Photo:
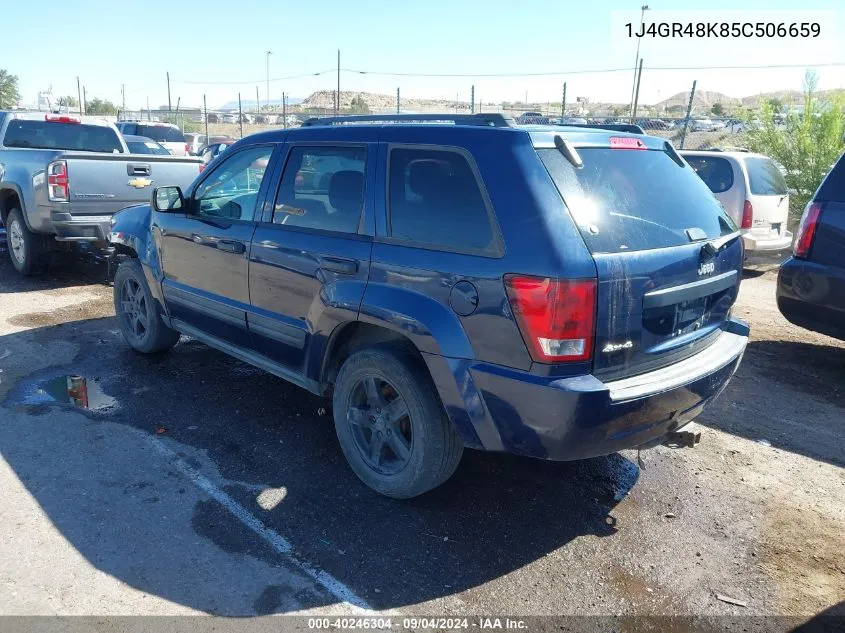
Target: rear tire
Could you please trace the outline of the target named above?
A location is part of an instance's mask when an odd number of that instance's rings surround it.
[[[40,235],[31,232],[27,226],[19,209],[12,208],[6,220],[7,245],[12,265],[19,274],[26,276],[34,276],[44,274],[49,266],[50,251],[44,247],[44,238]]]
[[[370,488],[387,497],[405,499],[420,495],[442,484],[454,473],[461,459],[463,447],[448,418],[427,372],[411,354],[392,348],[370,348],[353,353],[344,363],[337,377],[333,399],[334,422],[341,448],[353,472]]]
[[[117,320],[125,340],[135,351],[144,354],[152,354],[162,352],[171,348],[178,342],[180,334],[166,325],[162,319],[162,311],[157,301],[152,297],[140,262],[136,259],[129,259],[120,264],[115,275],[114,284],[114,301]]]

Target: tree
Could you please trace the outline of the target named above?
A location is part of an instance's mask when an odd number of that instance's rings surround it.
[[[79,104],[77,98],[70,95],[59,98],[59,104],[62,106],[66,106],[72,109],[78,108]]]
[[[97,115],[117,115],[118,111],[117,106],[108,100],[102,100],[96,97],[86,102],[84,110],[86,114]]]
[[[781,100],[777,98],[770,98],[765,100],[763,106],[768,105],[776,113],[780,112],[783,108],[783,104]]]
[[[798,217],[825,175],[840,156],[845,145],[845,118],[845,102],[839,94],[822,101],[817,94],[818,79],[814,72],[808,71],[805,76],[804,85],[803,112],[790,112],[786,117],[778,116],[779,112],[769,103],[764,104],[759,113],[759,125],[753,125],[747,134],[746,143],[749,149],[769,156],[784,168],[787,185],[793,192],[790,198],[792,217]]]
[[[721,103],[715,103],[711,108],[711,114],[715,116],[720,117],[725,115],[725,109]]]
[[[18,88],[18,77],[9,73],[4,69],[0,69],[0,109],[16,107],[21,98]]]
[[[352,98],[350,105],[350,109],[352,113],[365,114],[370,112],[369,106],[363,98],[363,97],[359,95]]]

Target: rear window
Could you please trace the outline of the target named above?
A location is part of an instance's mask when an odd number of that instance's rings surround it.
[[[126,141],[130,153],[137,154],[168,155],[169,155],[167,149],[153,142]]]
[[[697,174],[704,182],[713,193],[722,193],[729,190],[733,186],[734,180],[734,175],[732,166],[729,160],[721,157],[701,156],[685,156],[686,160]]]
[[[750,192],[754,195],[762,195],[781,196],[787,194],[787,186],[782,173],[771,159],[763,157],[748,157],[744,160],[748,172]]]
[[[114,152],[119,153],[123,151],[117,134],[110,127],[73,123],[50,122],[46,121],[16,119],[9,122],[3,142],[6,147],[103,152]]]
[[[711,239],[736,231],[735,225],[703,182],[692,169],[681,167],[665,152],[656,150],[637,150],[598,148],[579,148],[584,167],[577,169],[557,149],[537,150],[561,194],[589,249],[594,253],[610,253],[672,247],[690,243],[686,229],[699,228]]]
[[[184,143],[185,139],[183,133],[176,128],[166,126],[162,126],[138,124],[134,133],[139,136],[150,138],[160,143],[165,142],[171,142]]]

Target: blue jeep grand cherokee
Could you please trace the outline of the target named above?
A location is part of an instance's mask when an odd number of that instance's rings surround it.
[[[357,476],[378,493],[397,498],[410,498],[440,485],[455,471],[465,447],[558,460],[580,459],[660,443],[692,419],[723,390],[741,360],[749,329],[729,315],[739,287],[743,256],[739,232],[701,180],[664,139],[597,129],[543,126],[517,127],[502,115],[412,115],[312,120],[299,129],[265,132],[243,139],[213,161],[186,193],[173,186],[156,189],[151,204],[129,208],[116,215],[111,240],[123,257],[114,282],[115,306],[124,337],[143,354],[164,351],[184,333],[318,394],[332,395],[335,427],[344,455]]]

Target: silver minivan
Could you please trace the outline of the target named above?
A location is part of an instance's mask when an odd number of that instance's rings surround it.
[[[788,230],[789,196],[787,185],[781,171],[772,159],[763,155],[744,151],[684,150],[679,152],[711,190],[727,212],[742,230],[747,265],[775,263],[779,264],[791,254],[793,233]]]

